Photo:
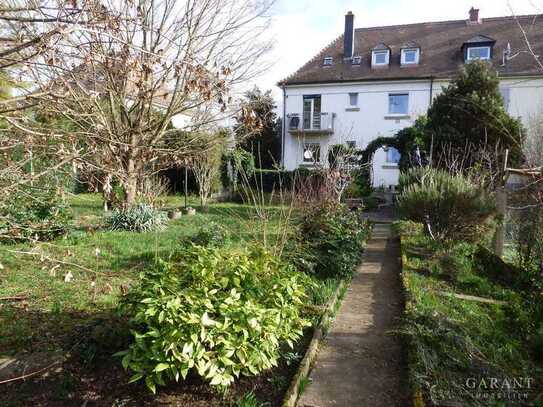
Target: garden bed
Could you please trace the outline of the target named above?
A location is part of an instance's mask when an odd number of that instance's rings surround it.
[[[537,329],[543,305],[541,294],[513,281],[506,284],[501,278],[494,278],[501,273],[496,268],[500,261],[488,262],[488,253],[470,244],[460,243],[448,247],[431,239],[422,232],[422,225],[401,222],[397,225],[401,235],[402,265],[402,278],[406,294],[406,310],[402,333],[407,339],[410,382],[413,390],[413,402],[415,406],[434,405],[502,405],[539,403],[543,402],[543,366],[541,334]],[[487,253],[483,259],[481,253]]]

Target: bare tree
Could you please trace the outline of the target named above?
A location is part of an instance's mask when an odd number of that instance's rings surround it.
[[[197,181],[202,210],[207,209],[209,199],[214,186],[219,177],[222,156],[225,150],[228,132],[222,131],[211,132],[197,138],[203,141],[203,147],[201,151],[193,155],[190,161],[192,170]]]
[[[9,12],[1,15],[11,39],[24,32],[22,43],[28,58],[19,52],[10,52],[9,56],[15,65],[3,64],[12,67],[13,74],[33,84],[24,95],[25,101],[31,101],[39,115],[64,119],[71,124],[68,129],[54,127],[46,128],[33,117],[22,115],[3,115],[8,124],[22,135],[34,134],[46,138],[53,136],[58,139],[58,162],[68,159],[76,170],[102,173],[105,180],[116,180],[123,188],[127,206],[135,202],[141,179],[180,162],[195,151],[201,151],[202,140],[188,134],[196,134],[237,113],[231,98],[232,89],[258,74],[267,66],[256,63],[271,47],[264,37],[267,21],[265,14],[271,4],[267,1],[253,0],[191,0],[89,1],[67,3],[59,0],[44,3],[33,1],[23,6],[19,0],[8,1]],[[50,33],[46,40],[27,44],[30,40],[43,37],[44,33]],[[172,119],[180,124],[180,128],[172,127]]]

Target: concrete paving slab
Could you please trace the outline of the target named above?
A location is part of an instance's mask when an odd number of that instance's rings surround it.
[[[409,405],[409,396],[404,352],[398,338],[389,332],[397,326],[403,307],[400,278],[399,247],[397,240],[391,238],[390,224],[376,224],[371,239],[368,243],[364,256],[364,260],[348,289],[310,375],[311,382],[298,402],[299,407],[324,407],[328,406],[347,407],[369,406],[374,407],[388,407]]]

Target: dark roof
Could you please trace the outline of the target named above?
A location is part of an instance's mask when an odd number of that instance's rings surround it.
[[[495,41],[494,39],[484,35],[478,35],[476,36],[471,38],[464,42],[464,43],[468,44],[479,43],[491,42],[495,43]]]
[[[375,51],[382,50],[389,50],[389,47],[385,44],[381,42],[371,49]]]
[[[357,81],[429,78],[452,78],[463,63],[462,46],[466,42],[478,37],[486,42],[495,41],[492,62],[500,76],[543,75],[542,71],[532,55],[527,52],[528,48],[519,25],[523,27],[532,48],[536,54],[543,54],[543,15],[530,15],[532,16],[502,17],[482,19],[480,24],[469,23],[464,20],[423,23],[356,29],[355,33],[354,56],[362,56],[361,65],[353,65],[350,60],[343,60],[343,36],[340,36],[291,76],[280,82],[279,85]],[[400,50],[405,43],[415,42],[421,48],[420,64],[408,68],[400,66]],[[391,49],[390,66],[385,69],[371,69],[371,51],[375,45],[383,43]],[[516,56],[502,66],[502,53],[507,47],[510,42],[512,54]],[[323,69],[323,59],[326,55],[333,57],[333,65]]]

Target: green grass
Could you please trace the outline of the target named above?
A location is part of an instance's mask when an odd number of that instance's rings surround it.
[[[264,232],[272,243],[279,229],[278,222],[280,207],[272,206],[266,208],[271,220],[264,225],[251,206],[228,203],[215,203],[210,206],[208,213],[198,213],[194,216],[183,216],[179,219],[170,221],[166,230],[160,232],[138,233],[105,230],[100,227],[103,218],[102,203],[99,194],[83,194],[74,196],[69,200],[74,216],[74,228],[66,238],[37,245],[24,244],[12,245],[0,245],[0,261],[3,267],[0,271],[0,297],[24,297],[24,300],[0,300],[0,326],[4,327],[0,340],[0,355],[32,350],[45,346],[49,348],[62,347],[64,338],[79,324],[114,309],[121,293],[134,284],[140,271],[150,266],[159,258],[167,257],[172,251],[178,248],[181,238],[196,233],[200,227],[212,222],[222,225],[232,233],[231,246],[241,246],[256,240],[262,241]],[[184,202],[181,197],[167,197],[164,208],[182,207]],[[188,204],[198,208],[197,199],[191,196]],[[68,272],[74,276],[70,282],[65,282],[65,276]]]
[[[409,348],[409,367],[411,383],[415,393],[419,392],[426,401],[438,405],[449,403],[460,405],[489,405],[487,400],[477,400],[477,391],[467,387],[466,380],[470,378],[474,379],[533,377],[535,384],[527,394],[531,401],[543,398],[543,384],[540,379],[543,375],[543,361],[538,356],[537,331],[543,308],[543,299],[537,293],[499,284],[477,273],[470,256],[473,251],[463,243],[444,249],[417,230],[402,234],[403,281],[407,295],[405,319],[401,332],[407,337]],[[471,295],[504,302],[491,304],[450,296],[443,293]]]

